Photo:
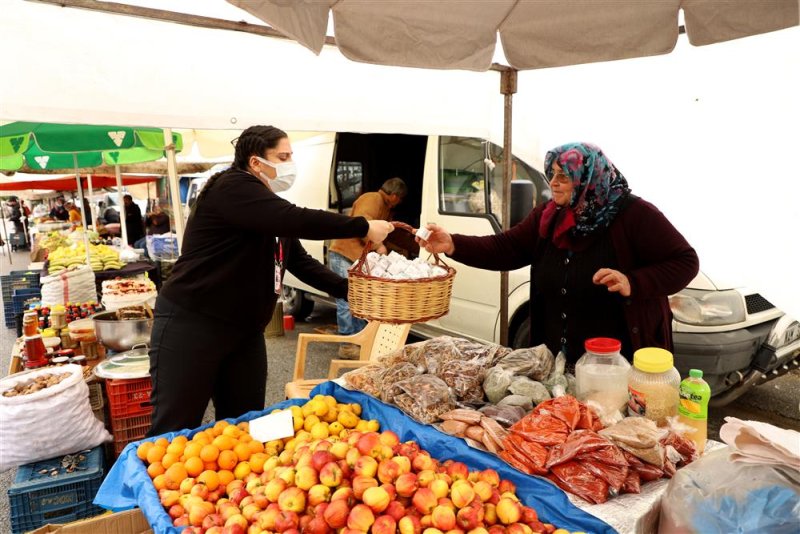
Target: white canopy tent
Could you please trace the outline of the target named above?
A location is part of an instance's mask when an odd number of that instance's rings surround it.
[[[567,140],[590,140],[602,146],[630,180],[633,190],[661,208],[698,249],[703,269],[720,269],[732,283],[751,285],[781,308],[800,317],[800,282],[796,276],[797,232],[800,222],[795,205],[800,193],[800,171],[785,159],[796,154],[796,125],[800,120],[800,106],[795,95],[800,71],[800,31],[796,28],[697,49],[680,40],[673,54],[657,57],[524,72],[519,74],[519,90],[515,100],[514,152],[535,165],[541,163],[546,148]],[[248,34],[206,29],[17,1],[0,20],[3,41],[25,44],[28,54],[9,55],[7,68],[17,76],[1,84],[0,115],[1,119],[124,124],[204,129],[239,129],[255,123],[272,123],[287,130],[352,131],[468,135],[502,142],[502,106],[496,72],[437,71],[369,65],[348,61],[333,47],[324,47],[319,58],[296,43]],[[175,1],[162,1],[161,9],[175,9]],[[86,80],[91,83],[68,83],[64,80]]]

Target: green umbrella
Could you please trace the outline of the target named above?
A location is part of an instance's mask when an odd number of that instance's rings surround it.
[[[78,173],[78,168],[113,165],[118,169],[120,165],[142,163],[157,160],[165,156],[165,138],[163,129],[120,126],[19,122],[0,125],[0,170],[17,170],[25,166],[38,170],[47,170],[75,169],[80,206],[83,206],[83,193]],[[171,134],[172,143],[176,152],[182,150],[182,139],[180,134]],[[84,234],[88,264],[89,258],[89,248],[85,230]],[[88,230],[85,213],[81,210],[84,229]],[[126,234],[123,222],[123,239]]]

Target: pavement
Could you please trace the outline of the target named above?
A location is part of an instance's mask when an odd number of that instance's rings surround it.
[[[710,414],[708,435],[710,439],[719,440],[719,428],[724,422],[724,417],[730,416],[761,421],[800,431],[800,372],[795,371],[756,388],[725,408],[712,410]],[[286,332],[284,336],[266,339],[269,371],[264,406],[269,406],[284,399],[284,384],[292,379],[297,337],[301,332],[313,332],[314,328],[335,323],[335,308],[318,302],[314,312],[307,321],[297,322],[295,330]],[[337,344],[323,343],[311,345],[306,364],[306,378],[322,378],[327,376],[329,362],[337,356]],[[11,470],[0,474],[0,532],[10,532],[8,499],[4,495],[13,482],[16,470]],[[0,377],[7,375],[15,332],[0,325]],[[25,268],[29,261],[28,253],[23,251],[12,254],[13,265],[9,265],[7,254],[0,257],[0,274],[5,274],[12,270]],[[213,406],[209,404],[203,423],[213,421]]]

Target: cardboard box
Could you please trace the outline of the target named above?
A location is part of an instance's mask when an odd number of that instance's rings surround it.
[[[44,534],[48,533],[69,534],[153,534],[153,531],[139,508],[116,513],[111,513],[84,520],[62,525],[46,525],[32,532],[32,534]]]

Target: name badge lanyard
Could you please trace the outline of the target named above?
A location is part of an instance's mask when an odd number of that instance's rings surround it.
[[[284,253],[282,244],[279,238],[276,237],[276,249],[274,257],[275,262],[274,273],[274,286],[275,294],[280,296],[282,292],[282,272],[284,261]]]

